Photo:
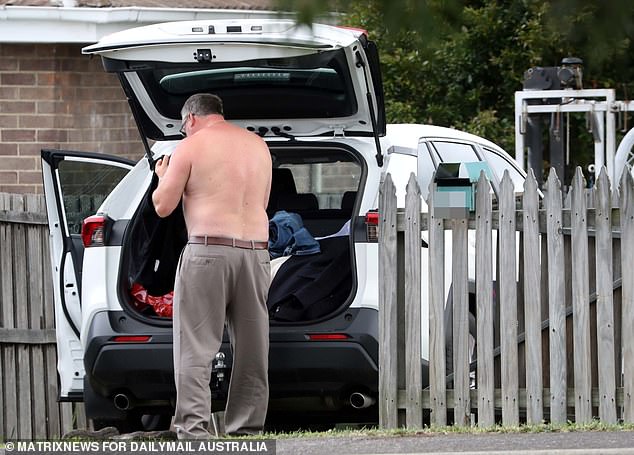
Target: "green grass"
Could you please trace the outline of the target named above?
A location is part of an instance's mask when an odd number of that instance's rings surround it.
[[[422,435],[467,434],[506,433],[537,433],[560,432],[603,431],[634,431],[634,423],[614,424],[608,424],[596,421],[584,424],[578,424],[570,422],[565,424],[545,424],[510,426],[479,427],[475,426],[464,427],[450,426],[441,427],[433,426],[420,429],[407,429],[403,428],[387,430],[372,428],[351,429],[343,428],[319,432],[305,431],[299,431],[284,433],[269,433],[256,437],[248,437],[259,439],[263,438],[268,439],[318,438],[351,437],[402,437]]]
[[[233,437],[229,439],[243,439],[250,440],[274,439],[278,440],[285,439],[312,438],[365,438],[408,437],[424,435],[467,434],[518,433],[580,432],[595,431],[634,431],[634,423],[606,424],[594,419],[591,423],[581,424],[569,422],[565,424],[545,424],[510,426],[497,426],[482,428],[475,426],[464,427],[450,426],[441,427],[433,426],[420,429],[408,429],[402,428],[386,430],[374,427],[366,428],[349,428],[343,427],[326,431],[297,431],[276,433],[272,432],[251,436]],[[0,436],[0,449],[4,449],[4,441]],[[71,440],[83,440],[80,436]]]

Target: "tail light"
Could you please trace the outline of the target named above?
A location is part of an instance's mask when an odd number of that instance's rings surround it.
[[[85,248],[105,245],[106,237],[106,231],[108,219],[106,216],[100,215],[93,215],[83,220],[81,234],[83,244]]]
[[[111,341],[119,343],[145,343],[150,341],[151,337],[152,336],[148,336],[145,335],[141,336],[117,336],[112,338]]]
[[[335,341],[346,340],[352,337],[344,333],[312,333],[306,335],[310,341]]]
[[[378,242],[378,233],[379,215],[378,211],[370,211],[366,213],[365,218],[366,229],[367,239],[368,242]]]

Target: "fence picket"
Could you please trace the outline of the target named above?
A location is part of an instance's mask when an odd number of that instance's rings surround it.
[[[5,410],[5,401],[3,391],[4,381],[5,375],[3,362],[0,359],[0,378],[3,378],[0,382],[0,432],[4,433],[4,428],[5,428],[4,424],[5,420],[4,416]],[[0,345],[0,357],[4,349]],[[1,274],[1,269],[0,272]]]
[[[550,415],[552,423],[565,423],[567,419],[567,382],[566,353],[565,288],[564,243],[562,216],[562,200],[561,185],[554,169],[550,173],[548,178],[546,196],[547,220],[548,278],[549,338],[550,372]]]
[[[476,269],[477,343],[477,368],[476,381],[478,393],[478,425],[482,427],[491,426],[495,424],[494,405],[494,369],[490,367],[494,365],[493,346],[494,342],[493,321],[493,306],[492,237],[492,204],[490,192],[490,185],[482,171],[476,189]]]
[[[612,241],[612,210],[610,184],[605,167],[602,168],[597,181],[595,194],[596,224],[596,287],[597,299],[596,303],[597,317],[597,336],[598,378],[600,395],[599,414],[601,421],[610,424],[617,423],[615,389],[616,385],[615,374],[615,362],[613,280]]]
[[[622,290],[622,331],[622,338],[623,390],[624,399],[623,408],[623,421],[630,423],[634,422],[634,345],[630,337],[634,330],[634,280],[628,279],[623,279]],[[629,172],[623,172],[620,188],[621,198],[621,257],[623,274],[630,273],[634,268],[634,180]]]
[[[47,228],[41,225],[27,225],[28,275],[29,304],[30,322],[29,329],[44,329],[44,299],[43,295],[45,286],[43,269],[45,265],[43,254],[42,232]],[[32,407],[33,425],[32,436],[36,439],[46,439],[47,435],[47,408],[45,384],[40,378],[45,377],[44,364],[44,351],[47,345],[34,345],[30,347],[33,371],[32,380]],[[39,213],[43,208],[41,203],[42,199],[39,195],[27,195],[25,201],[25,207],[28,212]]]
[[[16,345],[17,353],[18,384],[17,382],[18,394],[15,399],[18,403],[18,434],[20,439],[31,439],[32,435],[31,414],[31,372],[29,354],[30,347],[26,344]],[[13,261],[13,269],[14,277],[19,277],[23,283],[28,274],[26,243],[26,225],[16,223],[13,227],[13,244],[14,248]],[[16,328],[25,329],[29,326],[27,286],[14,286],[14,312],[16,319]],[[13,195],[11,210],[18,211],[24,211],[25,203],[22,195]]]
[[[61,426],[61,434],[63,435],[69,432],[76,427],[75,426],[74,403],[70,402],[62,402],[60,404],[60,408],[61,420],[60,418]]]
[[[395,188],[389,173],[382,184],[379,199],[379,211],[380,215],[379,232],[379,274],[382,278],[382,284],[379,288],[379,331],[380,335],[379,352],[379,422],[383,428],[396,428],[398,424],[397,392],[398,388],[397,379],[397,262],[396,209],[396,197]]]
[[[421,229],[420,224],[421,202],[421,193],[415,176],[412,172],[407,186],[406,201],[405,251],[409,252],[405,258],[405,359],[421,359]],[[409,361],[406,365],[406,382],[407,396],[406,423],[409,428],[422,428],[422,370],[419,362]]]
[[[452,260],[453,332],[453,364],[454,402],[454,421],[456,425],[469,425],[471,412],[470,399],[470,390],[469,327],[468,321],[469,315],[468,272],[468,257],[465,253],[468,249],[468,227],[466,219],[452,219]]]
[[[429,260],[429,313],[430,317],[429,326],[430,399],[431,403],[431,420],[433,424],[445,427],[447,420],[446,383],[446,352],[444,319],[445,297],[445,244],[444,219],[434,217],[434,202],[430,190],[428,201],[428,218],[429,234],[428,238],[430,247],[428,252]]]
[[[11,276],[7,270],[7,263],[10,264],[10,256],[6,250],[9,246],[5,243],[8,236],[9,225],[5,223],[0,222],[0,247],[2,247],[0,257],[0,326],[8,327],[4,316],[5,308],[12,296],[6,288],[10,282]],[[6,378],[9,377],[10,372],[5,372],[6,365],[3,358],[7,347],[0,344],[0,378],[2,378],[2,387],[0,387],[0,434],[7,435],[7,428],[5,424],[5,415],[7,411],[7,405],[9,400],[5,399]],[[5,202],[6,198],[4,194],[0,193],[0,210],[9,210]]]
[[[519,421],[519,402],[517,327],[517,295],[516,272],[516,232],[514,187],[507,170],[505,171],[500,188],[500,228],[499,232],[500,242],[500,267],[498,271],[498,279],[500,283],[500,333],[502,402],[502,417],[504,425],[517,425]]]
[[[540,248],[538,214],[539,206],[538,187],[533,171],[530,169],[525,182],[523,200],[523,222],[524,242],[523,247],[524,269],[524,293],[525,335],[527,406],[527,422],[532,424],[539,423],[543,420],[543,393],[542,370],[541,331],[541,279]]]
[[[581,169],[577,168],[572,185],[571,209],[572,251],[573,260],[572,267],[572,282],[574,355],[575,418],[577,423],[588,423],[592,417],[591,392],[591,359],[590,336],[589,303],[589,279],[587,221],[587,203],[585,193],[585,181]]]
[[[74,402],[73,405],[73,429],[78,428],[88,428],[88,420],[86,414],[86,409],[83,403],[79,402]]]
[[[16,328],[16,323],[14,314],[13,259],[14,254],[13,241],[13,233],[14,225],[2,223],[0,227],[0,243],[2,247],[2,254],[0,254],[1,272],[0,277],[2,289],[2,326],[8,328]],[[17,348],[12,344],[2,345],[3,377],[3,393],[5,398],[4,409],[5,413],[3,435],[7,438],[18,438],[18,407],[17,372],[16,368]],[[0,194],[0,207],[4,210],[11,210],[11,194]]]

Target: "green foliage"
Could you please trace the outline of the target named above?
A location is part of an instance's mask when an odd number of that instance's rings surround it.
[[[344,22],[350,25],[356,24],[369,30],[371,38],[376,40],[380,49],[386,96],[387,117],[389,122],[424,122],[463,129],[493,139],[507,149],[513,149],[513,93],[520,88],[524,71],[533,65],[557,64],[559,60],[557,45],[559,34],[555,31],[544,31],[544,18],[548,10],[547,5],[541,2],[465,2],[457,15],[454,9],[430,9],[444,26],[443,30],[436,29],[437,36],[432,40],[422,28],[391,28],[380,11],[386,2],[371,0],[366,3],[352,6]],[[401,13],[401,17],[410,17],[406,7]]]
[[[607,2],[588,0],[368,0],[362,2],[347,0],[302,0],[295,2],[280,0],[289,8],[301,11],[300,21],[310,22],[319,14],[336,10],[342,24],[366,29],[379,48],[386,99],[387,120],[393,123],[429,123],[462,129],[489,138],[508,150],[514,150],[514,91],[521,90],[525,70],[535,66],[558,66],[564,57],[573,56],[584,59],[584,87],[589,88],[615,88],[619,99],[630,99],[634,90],[634,64],[630,56],[634,54],[634,2],[630,0],[611,0]],[[571,133],[571,150],[580,151],[572,154],[571,166],[592,161],[593,148],[584,127],[584,119],[575,119]]]

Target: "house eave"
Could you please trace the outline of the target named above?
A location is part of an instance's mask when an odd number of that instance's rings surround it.
[[[0,6],[0,43],[91,43],[96,42],[105,35],[128,28],[162,22],[205,19],[272,18],[295,18],[294,14],[274,11],[235,9],[162,8],[131,7],[105,8],[71,7]]]

